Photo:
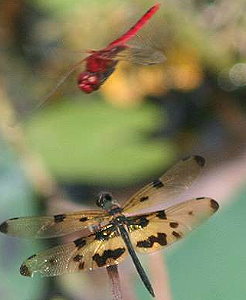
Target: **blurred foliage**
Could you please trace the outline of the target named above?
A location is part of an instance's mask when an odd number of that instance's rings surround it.
[[[172,158],[173,154],[173,150],[171,144],[157,138],[151,137],[160,124],[160,116],[155,106],[150,104],[130,108],[120,109],[104,103],[95,97],[92,102],[78,102],[71,104],[71,102],[66,102],[59,106],[54,105],[53,109],[50,109],[40,114],[27,128],[30,143],[36,151],[40,152],[45,159],[51,172],[64,181],[81,181],[92,184],[96,182],[99,184],[107,183],[112,185],[119,184],[133,183],[141,180],[148,174],[155,172],[164,168],[166,162]]]
[[[32,242],[14,238],[10,238],[6,236],[1,236],[0,243],[0,276],[1,280],[0,285],[1,297],[6,300],[15,299],[25,300],[30,299],[38,299],[42,292],[45,286],[47,281],[37,278],[31,281],[26,278],[19,275],[19,269],[23,260],[39,249],[39,242]],[[20,167],[12,150],[0,139],[0,150],[1,154],[0,163],[0,179],[1,201],[1,210],[0,214],[1,220],[11,217],[28,214],[32,215],[37,214],[37,210],[38,206],[33,197],[33,192]]]

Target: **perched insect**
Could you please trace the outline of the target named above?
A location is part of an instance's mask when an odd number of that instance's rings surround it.
[[[71,67],[70,69],[61,79],[46,97],[41,102],[38,107],[42,106],[58,88],[74,71],[84,63],[85,65],[85,71],[78,76],[78,85],[79,89],[86,93],[90,93],[99,89],[100,87],[114,71],[117,64],[120,60],[128,60],[135,63],[148,65],[160,63],[164,61],[165,57],[162,51],[143,39],[140,44],[140,38],[137,45],[130,45],[128,42],[134,38],[142,27],[147,23],[160,8],[160,4],[158,3],[152,7],[126,32],[103,49],[99,50],[87,50],[88,56]],[[147,40],[151,40],[149,36]]]
[[[136,193],[121,207],[109,193],[102,193],[97,200],[97,205],[104,210],[91,210],[72,213],[61,214],[53,216],[13,218],[3,222],[0,226],[1,232],[15,236],[42,238],[48,238],[66,235],[86,228],[91,232],[87,236],[83,236],[71,242],[54,247],[29,257],[20,267],[20,273],[25,276],[32,276],[37,272],[44,276],[54,276],[84,270],[91,270],[117,264],[130,255],[143,282],[150,293],[154,298],[154,292],[150,282],[135,252],[144,253],[152,253],[169,245],[183,237],[205,219],[211,216],[220,207],[214,199],[203,197],[195,198],[167,208],[149,213],[135,214],[144,209],[149,208],[154,205],[164,205],[166,201],[171,199],[188,188],[200,172],[205,163],[205,159],[200,156],[191,156],[180,161],[162,176],[146,186]]]

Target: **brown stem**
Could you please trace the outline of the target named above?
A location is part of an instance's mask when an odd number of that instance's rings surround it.
[[[113,300],[121,300],[123,299],[121,291],[120,280],[119,274],[118,271],[118,267],[117,265],[107,266],[107,271],[109,278],[111,282],[112,290]]]

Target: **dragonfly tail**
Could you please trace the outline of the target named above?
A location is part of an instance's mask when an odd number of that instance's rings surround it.
[[[147,22],[151,19],[154,14],[158,11],[160,7],[160,3],[157,3],[148,10],[132,27],[120,37],[109,44],[108,47],[112,47],[124,44],[136,35],[136,34],[145,24]]]
[[[136,268],[141,279],[143,283],[149,292],[154,298],[155,296],[154,291],[148,278],[146,273],[141,264],[133,248],[133,246],[130,239],[128,234],[126,230],[123,226],[118,226],[119,230],[127,248],[130,255]]]

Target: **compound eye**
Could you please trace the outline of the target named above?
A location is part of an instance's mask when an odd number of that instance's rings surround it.
[[[96,202],[97,206],[104,208],[105,207],[105,203],[113,201],[112,200],[112,195],[108,193],[104,193],[104,192],[100,194]]]
[[[88,94],[94,91],[95,90],[92,85],[83,83],[81,83],[78,85],[80,89],[81,90],[86,93]]]
[[[96,76],[91,76],[88,78],[88,82],[90,82],[92,84],[97,84],[98,82],[98,80]]]
[[[102,207],[102,197],[100,194],[96,201],[96,204],[98,207]]]
[[[83,72],[79,74],[78,79],[78,83],[80,83],[86,80],[87,81],[90,75],[91,74],[87,72]]]
[[[84,79],[88,79],[89,77],[89,75],[88,74],[84,74],[82,77],[83,81]]]

